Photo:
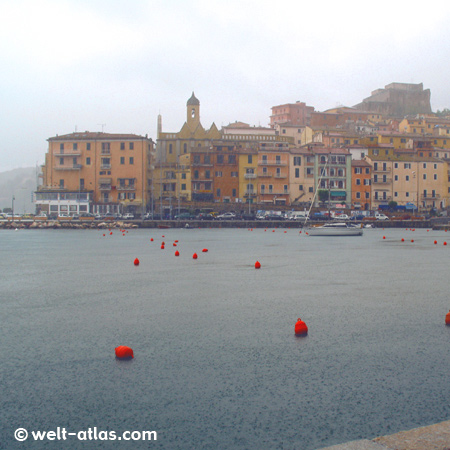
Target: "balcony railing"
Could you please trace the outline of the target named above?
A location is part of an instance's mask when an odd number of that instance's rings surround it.
[[[53,169],[58,170],[68,171],[75,170],[79,170],[83,167],[82,166],[81,164],[74,164],[71,166],[57,166]]]
[[[134,185],[120,185],[116,187],[117,190],[122,191],[131,191],[136,190],[136,186]]]
[[[258,177],[261,178],[271,178],[272,176],[272,174],[268,173],[258,173]]]
[[[278,179],[288,178],[287,177],[287,175],[281,174],[275,174],[274,177]]]
[[[254,179],[258,176],[254,173],[246,173],[245,175],[244,173],[244,178],[247,179]]]
[[[72,150],[68,152],[57,150],[54,154],[54,156],[63,157],[70,157],[81,156],[81,150]]]
[[[433,194],[435,195],[429,194],[427,192],[427,195],[421,194],[420,196],[421,200],[435,200],[440,198],[441,197],[440,194]]]
[[[257,164],[266,166],[268,165],[279,166],[287,166],[287,163],[283,161],[259,161],[259,163]]]
[[[111,169],[111,164],[104,164],[102,163],[100,167],[100,169]]]
[[[373,169],[373,172],[380,173],[389,173],[391,172],[391,168],[389,167],[385,167],[387,168],[378,168],[377,170]]]
[[[373,180],[373,184],[391,184],[392,182],[392,178],[386,178],[385,180],[381,179],[375,180],[377,181]]]
[[[111,190],[111,184],[100,184],[99,187],[100,190],[103,191],[107,191]]]

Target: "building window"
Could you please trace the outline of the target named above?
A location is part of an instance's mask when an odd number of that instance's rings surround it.
[[[294,166],[300,166],[301,164],[301,157],[297,156],[293,158],[293,162]]]
[[[411,169],[411,164],[409,163],[404,163],[404,169]]]
[[[361,179],[357,178],[356,181],[356,185],[361,185]]]
[[[359,199],[361,198],[361,193],[360,192],[356,192],[356,198]]]
[[[406,192],[405,195],[407,197],[409,197],[409,192]]]
[[[219,154],[218,156],[217,154],[217,163],[219,164],[223,164],[224,160],[224,156],[223,154]]]
[[[222,177],[223,175],[222,171],[216,171],[215,173],[215,177]]]
[[[129,164],[132,165],[134,164],[134,157],[130,157],[129,160]]]
[[[63,151],[64,149],[64,143],[60,143],[60,151]]]
[[[126,143],[122,142],[120,144],[120,150],[125,150],[125,144]]]
[[[423,168],[426,169],[427,168],[427,164],[425,163],[423,163]]]
[[[221,189],[219,188],[217,188],[216,195],[217,197],[221,197]]]
[[[394,177],[394,181],[398,181],[398,175],[395,175]]]
[[[231,172],[231,177],[238,177],[238,172]]]
[[[120,164],[123,165],[125,164],[125,157],[120,157]]]
[[[405,178],[407,182],[408,180],[409,182],[409,177],[407,174]]]
[[[199,177],[199,172],[200,171],[196,170],[194,172],[194,179],[198,179]]]
[[[228,155],[228,160],[229,164],[236,164],[236,155]]]
[[[84,178],[80,178],[80,190],[84,190],[85,188],[85,183]]]
[[[91,143],[86,143],[86,150],[91,150]]]
[[[186,155],[187,151],[187,145],[185,142],[183,145],[183,151]]]
[[[314,192],[314,188],[313,187],[309,187],[308,191],[309,193],[313,193]]]
[[[60,179],[59,182],[59,188],[64,189],[64,179]]]
[[[232,197],[236,197],[236,190],[234,187],[232,190]]]
[[[77,143],[73,143],[73,150],[77,150],[78,148],[78,147]]]
[[[427,178],[427,174],[423,174],[423,179],[426,180]]]
[[[86,159],[86,165],[90,165],[91,163],[91,159],[92,158],[88,157]]]
[[[205,179],[209,179],[211,178],[210,173],[210,171],[208,170],[206,171],[205,172]]]
[[[354,169],[354,173],[356,174],[360,174],[362,173],[362,169],[358,167],[355,167]]]
[[[133,193],[128,193],[128,199],[133,200],[136,198],[136,193],[132,192]]]
[[[186,178],[186,173],[182,173],[181,175],[181,179],[185,180]]]
[[[295,168],[295,178],[299,178],[300,176],[300,170],[299,168]]]
[[[184,191],[186,190],[186,184],[182,183],[184,184],[181,184],[181,190]]]
[[[439,179],[437,178],[437,174],[434,174],[434,180],[435,180]]]
[[[204,155],[204,164],[210,164],[210,155]]]
[[[59,158],[59,163],[60,165],[64,165],[64,158],[62,157]]]
[[[252,155],[248,155],[248,164],[252,164]]]
[[[129,144],[129,149],[132,150],[134,149],[134,144],[135,143],[131,142]]]
[[[169,154],[172,154],[172,144],[169,144]]]

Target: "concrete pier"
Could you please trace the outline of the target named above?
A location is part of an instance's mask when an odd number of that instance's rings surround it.
[[[359,440],[324,448],[320,450],[450,450],[450,420],[432,425],[399,432],[391,435],[383,436],[370,440]]]

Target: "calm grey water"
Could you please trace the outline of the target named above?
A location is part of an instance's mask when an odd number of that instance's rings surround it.
[[[119,232],[45,230],[0,231],[1,257],[0,310],[2,338],[1,365],[0,449],[145,449],[311,449],[362,438],[370,438],[449,419],[450,327],[444,327],[444,318],[450,307],[448,284],[450,247],[441,245],[450,233],[422,230],[367,230],[362,237],[308,237],[295,230],[206,229],[202,230],[169,229],[165,230],[131,230],[124,236]],[[156,430],[157,442],[80,441],[70,436],[67,441],[15,442],[14,431],[20,427],[30,430],[55,430],[59,426],[72,433],[93,428],[117,431]],[[114,347],[129,344],[136,355],[132,361],[115,360]],[[295,338],[293,331],[298,316],[310,327],[307,338]],[[257,259],[263,265],[259,271],[253,267]],[[136,256],[141,260],[138,268],[132,264]]]

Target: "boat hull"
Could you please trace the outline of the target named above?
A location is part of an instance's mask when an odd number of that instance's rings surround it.
[[[320,226],[318,227],[311,227],[306,230],[309,236],[362,236],[363,232],[362,228],[350,227],[332,227]]]

